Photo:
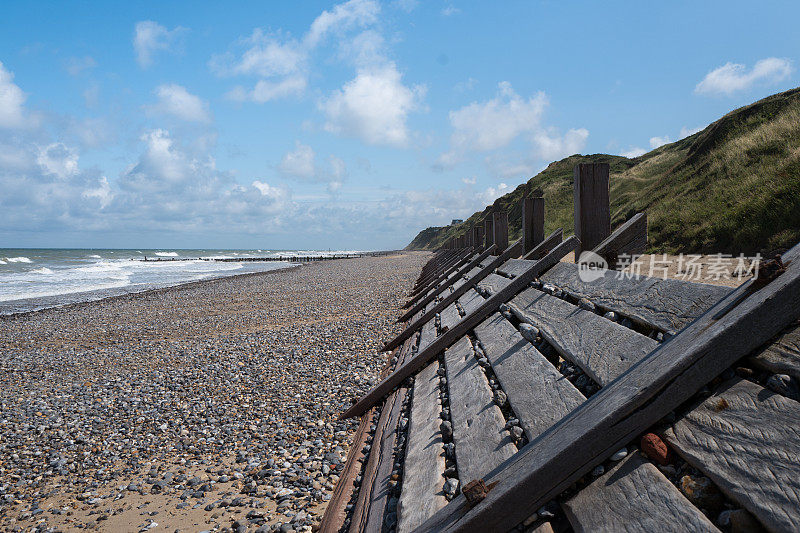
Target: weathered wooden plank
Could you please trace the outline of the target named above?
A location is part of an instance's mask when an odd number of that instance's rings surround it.
[[[730,288],[718,286],[645,276],[630,278],[618,271],[608,270],[598,273],[601,277],[592,281],[582,281],[578,274],[578,266],[572,263],[559,263],[542,276],[541,280],[562,289],[575,298],[586,298],[596,304],[625,316],[636,322],[673,334],[700,316],[714,304],[731,292]]]
[[[610,220],[609,183],[610,167],[608,163],[579,163],[574,168],[573,182],[574,188],[574,222],[575,234],[581,243],[576,252],[577,258],[583,250],[591,250],[611,233]]]
[[[510,258],[518,256],[521,250],[522,245],[521,240],[509,247],[492,260],[489,264],[478,273],[470,278],[468,282],[462,285],[449,294],[443,297],[442,300],[427,310],[425,314],[417,321],[410,324],[407,328],[391,341],[387,342],[381,351],[388,351],[400,345],[403,341],[414,333],[424,323],[431,319],[435,314],[440,312],[456,300],[469,289],[473,287],[498,266]]]
[[[463,495],[457,497],[419,528],[423,531],[505,531],[519,524],[545,503],[560,493],[606,458],[647,429],[693,395],[703,386],[742,357],[747,355],[777,334],[800,316],[800,260],[800,246],[796,246],[782,257],[787,270],[762,287],[748,281],[671,339],[634,366],[623,376],[611,383],[485,478],[486,483],[498,482],[481,503],[468,510]]]
[[[477,286],[482,289],[488,290],[490,294],[495,294],[501,290],[511,282],[511,279],[493,273],[486,276]]]
[[[469,261],[470,251],[465,249],[463,252],[459,252],[452,257],[426,276],[417,286],[412,293],[412,298],[433,288],[446,279],[450,274]]]
[[[646,532],[650,531],[669,532],[715,532],[719,531],[707,517],[689,502],[673,484],[652,464],[643,460],[639,453],[634,453],[622,460],[602,476],[594,480],[562,505],[567,517],[576,533],[613,532]]]
[[[566,301],[533,288],[529,288],[510,301],[509,308],[522,319],[538,327],[542,336],[565,358],[580,366],[592,379],[602,386],[606,385],[648,354],[659,345],[656,341],[624,326],[606,319],[590,311],[581,309]]]
[[[533,248],[544,240],[544,218],[545,213],[544,204],[544,198],[540,196],[535,196],[531,197],[525,197],[523,201],[523,207],[522,226],[524,247],[523,254],[524,255],[531,251]]]
[[[468,315],[472,312],[479,308],[485,300],[478,292],[471,288],[467,293],[462,296],[458,301],[464,311]]]
[[[535,264],[526,272],[519,275],[506,287],[499,292],[483,302],[480,307],[466,316],[460,322],[443,334],[426,348],[419,351],[413,358],[402,365],[391,375],[385,379],[341,415],[344,418],[360,415],[408,377],[416,372],[430,360],[457,340],[473,327],[499,308],[499,306],[525,287],[535,278],[558,262],[562,257],[574,249],[578,240],[572,237],[559,245]]]
[[[441,328],[443,331],[446,327],[448,329],[451,327],[461,319],[461,317],[455,304],[451,304],[449,307],[442,311],[441,316]]]
[[[429,345],[436,340],[437,336],[436,332],[436,328],[434,320],[431,320],[425,324],[422,329],[418,349],[420,351],[424,350]]]
[[[492,215],[493,219],[494,243],[497,244],[499,251],[508,247],[508,215],[506,211],[495,211]]]
[[[475,328],[475,334],[482,346],[497,378],[506,394],[510,404],[529,440],[533,440],[585,401],[585,397],[528,341],[522,337],[518,330],[499,313],[495,313]]]
[[[500,267],[497,270],[498,273],[512,278],[527,270],[535,261],[534,260],[520,259],[510,259]]]
[[[412,531],[447,503],[443,490],[445,462],[443,443],[439,426],[441,407],[438,395],[438,362],[434,361],[421,371],[415,378],[408,432],[401,493],[397,510],[397,532],[403,533]]]
[[[478,265],[471,270],[465,273],[464,277],[467,279],[471,279],[475,276],[479,274],[485,267],[485,266]]]
[[[781,374],[786,374],[794,377],[795,379],[800,380],[800,325],[795,325],[785,331],[771,344],[762,352],[750,358],[754,365],[774,373]]]
[[[449,278],[433,291],[421,300],[415,300],[415,303],[408,302],[404,307],[410,307],[412,308],[399,318],[400,322],[407,320],[431,301],[439,294],[457,280],[463,278],[462,274],[470,271],[493,252],[493,249],[488,249],[480,254],[466,265],[459,269],[455,276]]]
[[[558,229],[552,233],[543,241],[537,245],[521,259],[510,259],[497,268],[497,272],[505,276],[514,277],[527,270],[531,263],[546,255],[549,251],[562,242],[562,230]]]
[[[714,394],[682,416],[665,434],[668,441],[688,462],[705,473],[725,494],[748,510],[768,529],[774,531],[796,531],[800,525],[800,477],[797,470],[800,456],[800,404],[748,381],[735,378],[719,386]]]
[[[604,258],[608,261],[610,268],[616,268],[619,254],[635,255],[644,253],[647,245],[647,220],[646,213],[637,213],[597,245],[592,251]]]
[[[500,409],[493,401],[493,393],[484,373],[478,364],[469,338],[464,336],[445,352],[445,362],[457,469],[461,486],[481,478],[515,453],[517,449],[505,427],[505,420]]]

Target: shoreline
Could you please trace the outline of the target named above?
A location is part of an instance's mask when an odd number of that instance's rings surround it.
[[[332,493],[356,427],[354,421],[337,419],[352,397],[361,395],[377,380],[388,356],[379,351],[382,342],[401,328],[394,320],[427,255],[412,252],[399,255],[313,263],[302,267],[222,277],[4,317],[5,335],[0,340],[0,479],[0,530],[27,529],[37,525],[63,530],[217,530],[243,524],[251,529],[282,523],[297,531],[308,531],[318,522]]]
[[[114,299],[142,295],[179,288],[186,287],[233,278],[270,274],[294,270],[302,267],[304,263],[269,270],[226,275],[197,280],[191,280],[161,287],[150,287],[114,294],[60,304],[49,305],[36,309],[7,313],[0,313],[0,323],[4,320],[56,309],[67,309],[78,306]],[[99,293],[116,290],[124,290],[125,286],[114,289],[98,289],[73,293],[25,299],[2,301],[0,305],[12,302],[45,299],[68,298],[73,296],[86,295],[93,293]]]

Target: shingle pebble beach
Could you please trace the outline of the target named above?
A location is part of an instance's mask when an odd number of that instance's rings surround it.
[[[358,421],[336,419],[352,400],[371,388],[388,357],[377,350],[402,327],[393,322],[429,253],[404,253],[395,255],[312,263],[291,270],[226,278],[21,315],[0,318],[0,531],[312,531],[330,498]]]

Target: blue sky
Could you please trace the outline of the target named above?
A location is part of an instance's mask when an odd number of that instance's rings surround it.
[[[468,216],[535,174],[550,162],[575,153],[638,154],[696,131],[734,108],[797,85],[800,4],[787,2],[512,2],[483,2],[350,0],[345,2],[128,2],[3,2],[0,30],[0,247],[164,247],[389,249],[404,246],[421,228]]]

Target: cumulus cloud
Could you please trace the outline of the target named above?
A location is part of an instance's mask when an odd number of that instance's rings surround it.
[[[655,149],[672,142],[669,136],[654,136],[649,139],[649,142],[651,149]]]
[[[311,147],[296,141],[295,149],[285,154],[279,166],[279,170],[284,174],[292,177],[309,179],[314,178],[316,174],[315,153]]]
[[[638,157],[646,153],[646,150],[642,148],[633,146],[620,153],[621,156],[629,158],[633,158]]]
[[[138,21],[134,31],[133,44],[137,62],[143,69],[152,66],[156,52],[174,50],[180,43],[180,38],[185,31],[185,29],[179,26],[170,30],[154,21]]]
[[[303,95],[308,85],[310,55],[331,35],[342,37],[346,32],[376,24],[381,6],[374,0],[350,0],[335,6],[331,11],[323,11],[312,23],[302,39],[296,39],[284,32],[266,32],[259,28],[255,29],[249,37],[240,40],[237,47],[244,47],[244,51],[239,54],[228,53],[214,56],[209,63],[211,70],[221,76],[253,76],[259,78],[252,90],[238,85],[226,95],[233,100],[263,103],[276,99]],[[357,55],[367,52],[379,42],[372,37],[364,36],[360,43],[361,50],[350,50]],[[351,46],[348,40],[341,39],[344,46]]]
[[[327,118],[325,129],[331,132],[359,138],[369,144],[402,147],[408,145],[409,137],[407,118],[410,112],[417,109],[425,92],[425,87],[418,85],[409,88],[402,83],[402,76],[392,62],[379,67],[360,69],[355,78],[321,102],[320,106]]]
[[[543,159],[552,160],[558,160],[564,157],[578,153],[582,151],[586,144],[589,134],[588,130],[584,128],[570,129],[562,136],[541,131],[534,134],[533,141],[536,156]]]
[[[68,147],[62,143],[53,143],[45,147],[40,147],[37,156],[37,162],[45,173],[55,176],[60,179],[66,179],[78,173],[78,155],[75,149]]]
[[[776,84],[788,78],[792,71],[792,65],[790,59],[771,57],[757,61],[752,69],[748,70],[744,64],[734,63],[729,62],[709,72],[695,87],[695,93],[711,95],[730,95],[736,92],[746,90],[758,83],[769,84]]]
[[[0,62],[0,128],[17,128],[25,125],[25,119],[24,104],[27,97],[20,88],[13,82],[14,74],[6,70],[2,62]]]
[[[182,86],[175,84],[165,84],[158,87],[155,91],[158,100],[156,104],[145,107],[148,111],[160,114],[170,115],[184,121],[191,122],[207,123],[211,121],[211,117],[208,104],[199,97],[190,93]]]
[[[702,126],[694,128],[689,128],[685,126],[681,128],[678,139],[682,139],[686,137],[690,136],[703,130],[706,128]]]

